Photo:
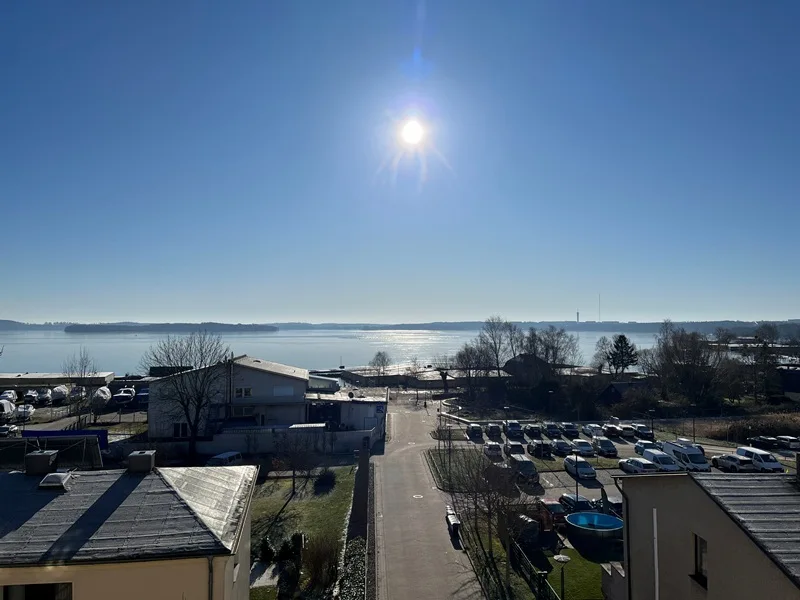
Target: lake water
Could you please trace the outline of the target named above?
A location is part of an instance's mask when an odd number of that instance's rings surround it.
[[[273,361],[310,369],[332,369],[342,364],[349,367],[366,365],[378,350],[387,351],[394,363],[407,363],[416,355],[423,363],[440,354],[453,354],[466,342],[476,338],[478,331],[383,330],[369,331],[341,330],[325,330],[297,331],[288,330],[274,333],[234,333],[222,335],[224,340],[236,355],[245,354]],[[138,373],[140,360],[144,352],[162,336],[158,334],[67,334],[62,331],[26,331],[22,332],[0,332],[0,346],[5,346],[0,362],[0,372],[60,372],[63,361],[84,346],[88,349],[99,371],[112,371],[117,374]],[[580,346],[585,364],[591,360],[596,342],[602,335],[612,336],[613,332],[579,332]],[[640,348],[652,347],[654,341],[653,334],[628,334],[629,338]]]

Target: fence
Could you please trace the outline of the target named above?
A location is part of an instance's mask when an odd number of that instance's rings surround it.
[[[559,596],[552,587],[547,579],[547,572],[538,570],[530,561],[518,543],[514,542],[511,546],[511,557],[512,565],[525,580],[534,594],[537,600],[560,600]]]
[[[197,447],[199,453],[212,455],[228,451],[236,451],[246,454],[274,453],[285,435],[305,435],[309,436],[315,451],[320,453],[339,454],[351,453],[355,450],[362,447],[364,439],[368,437],[370,448],[380,439],[383,431],[376,428],[359,431],[317,431],[310,433],[304,431],[295,433],[287,429],[253,428],[229,429],[214,435],[212,440],[198,442]]]

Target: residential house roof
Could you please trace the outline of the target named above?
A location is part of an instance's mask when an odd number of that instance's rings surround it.
[[[18,472],[0,473],[0,566],[24,566],[44,564],[87,563],[181,558],[232,553],[244,525],[258,470],[255,466],[162,468],[146,473],[135,473],[119,470],[72,472],[62,489],[39,488],[41,477]]]
[[[795,475],[785,474],[751,474],[744,476],[711,473],[691,474],[698,484],[796,585],[800,588],[800,486]]]
[[[297,379],[299,380],[308,381],[309,377],[309,370],[286,365],[244,355],[234,359],[235,363],[241,366],[267,372],[273,374]]]

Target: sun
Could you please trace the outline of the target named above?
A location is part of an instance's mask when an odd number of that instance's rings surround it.
[[[418,145],[422,140],[424,136],[424,129],[418,121],[413,119],[405,122],[402,127],[401,132],[401,136],[404,142],[412,146]]]

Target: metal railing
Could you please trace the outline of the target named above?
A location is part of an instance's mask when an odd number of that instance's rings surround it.
[[[534,594],[537,600],[560,600],[559,596],[552,587],[547,579],[548,572],[538,570],[529,560],[518,543],[514,542],[511,547],[511,555],[512,565],[525,580]]]

